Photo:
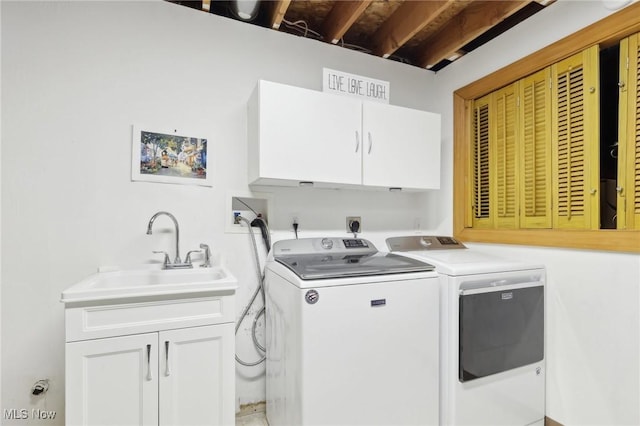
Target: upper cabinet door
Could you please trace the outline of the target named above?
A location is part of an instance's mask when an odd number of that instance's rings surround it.
[[[363,107],[363,174],[362,183],[365,185],[383,187],[397,187],[405,189],[440,189],[440,146],[441,140],[440,115],[433,113],[385,104],[364,102]]]
[[[361,102],[355,99],[264,81],[260,82],[249,103],[249,182],[252,183],[260,179],[265,183],[265,179],[280,180],[287,180],[293,183],[300,181],[310,181],[321,183],[361,184],[361,152],[362,148],[361,121]]]

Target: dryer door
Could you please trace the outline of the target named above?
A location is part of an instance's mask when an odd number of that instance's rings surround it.
[[[544,358],[544,287],[542,282],[517,283],[518,279],[494,283],[490,281],[472,283],[468,289],[462,289],[459,299],[459,380],[463,382],[487,376],[540,361]]]

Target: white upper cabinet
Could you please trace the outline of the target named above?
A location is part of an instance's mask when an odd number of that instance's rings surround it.
[[[397,187],[405,189],[438,189],[440,184],[440,115],[423,111],[379,103],[363,102],[363,133],[364,139],[363,162],[363,184],[368,186],[387,187]]]
[[[266,184],[289,184],[298,185],[299,181],[308,181],[333,184],[361,184],[361,131],[360,127],[361,115],[361,103],[357,100],[305,89],[264,81],[260,81],[249,103],[249,176],[251,184],[260,178]]]
[[[413,190],[438,189],[440,173],[440,115],[432,113],[384,104],[363,101],[356,99],[260,80],[248,104],[249,184],[297,186],[302,182],[310,182],[319,187],[350,187],[397,188]]]

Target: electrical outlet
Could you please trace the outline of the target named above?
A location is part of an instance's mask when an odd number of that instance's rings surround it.
[[[360,233],[362,224],[361,217],[357,216],[349,216],[347,217],[346,218],[346,226],[347,232],[352,233]]]

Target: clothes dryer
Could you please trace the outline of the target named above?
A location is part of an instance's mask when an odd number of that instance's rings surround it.
[[[441,286],[441,328],[440,409],[442,425],[507,426],[544,425],[545,411],[544,299],[545,270],[543,266],[512,261],[488,255],[466,247],[451,237],[433,236],[390,237],[386,242],[390,251],[433,264],[438,272]]]
[[[309,238],[276,242],[268,259],[265,272],[267,369],[266,376],[267,417],[270,426],[349,425],[437,425],[439,420],[439,283],[433,266],[421,261],[394,254],[380,253],[368,240],[351,238]]]

